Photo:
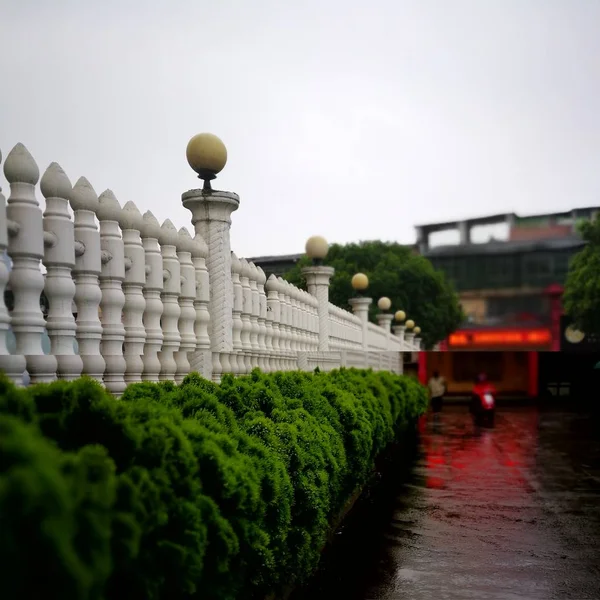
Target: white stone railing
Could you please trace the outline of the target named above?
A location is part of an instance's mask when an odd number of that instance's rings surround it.
[[[364,300],[353,314],[328,302],[329,280],[334,271],[329,267],[310,267],[308,293],[273,275],[267,280],[262,269],[231,252],[229,238],[232,212],[238,209],[239,197],[229,192],[191,190],[182,195],[184,205],[191,210],[195,233],[194,238],[184,227],[178,230],[168,219],[161,225],[149,211],[143,215],[131,201],[122,206],[109,189],[98,196],[89,182],[82,176],[73,186],[60,166],[52,162],[41,178],[37,164],[24,146],[18,143],[5,159],[4,172],[11,188],[7,202],[0,189],[0,255],[8,255],[10,266],[0,259],[0,369],[19,385],[27,374],[32,383],[74,379],[85,374],[103,383],[109,391],[119,396],[130,382],[170,380],[180,382],[191,370],[218,381],[223,373],[245,374],[257,367],[264,371],[365,366],[402,372],[401,352],[419,348],[414,342],[391,334],[388,328],[365,322]],[[5,289],[14,297],[10,311],[4,303]],[[39,306],[42,294],[48,301],[47,313]],[[45,202],[45,212],[40,206],[40,193]]]

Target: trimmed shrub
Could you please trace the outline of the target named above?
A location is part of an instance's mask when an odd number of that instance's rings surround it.
[[[346,503],[370,476],[376,457],[427,409],[427,395],[417,381],[383,372],[342,369],[327,373],[254,373],[243,377],[224,376],[219,386],[190,373],[180,386],[170,382],[132,384],[118,401],[91,379],[37,385],[19,391],[0,377],[0,432],[7,431],[7,444],[0,452],[22,457],[23,482],[18,477],[0,472],[0,505],[3,516],[21,494],[21,506],[40,505],[45,494],[59,498],[31,521],[32,538],[48,536],[43,519],[64,524],[64,533],[40,545],[34,558],[28,558],[29,541],[0,530],[3,556],[11,553],[26,565],[52,553],[48,566],[60,561],[60,567],[45,566],[44,596],[94,599],[126,597],[130,600],[213,598],[253,600],[303,581],[313,573],[331,528]],[[6,600],[36,596],[26,573],[15,567]]]

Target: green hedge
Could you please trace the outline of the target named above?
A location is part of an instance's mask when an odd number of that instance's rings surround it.
[[[120,598],[131,600],[178,599],[255,599],[304,580],[314,571],[333,521],[355,491],[368,481],[376,456],[426,409],[427,395],[415,379],[379,372],[344,369],[326,373],[259,373],[237,378],[225,376],[219,386],[191,373],[179,387],[170,382],[131,384],[118,401],[93,381],[58,382],[16,389],[4,378],[0,379],[0,577],[4,600],[30,597],[93,600]]]

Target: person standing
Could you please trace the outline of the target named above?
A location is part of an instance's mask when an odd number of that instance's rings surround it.
[[[446,380],[440,375],[439,371],[435,370],[428,383],[430,393],[432,410],[435,414],[441,412],[443,404],[443,398],[446,392]]]

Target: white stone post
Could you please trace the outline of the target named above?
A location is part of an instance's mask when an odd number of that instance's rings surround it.
[[[250,318],[251,322],[250,341],[252,348],[252,361],[253,367],[260,367],[259,361],[260,353],[260,347],[258,343],[259,327],[258,320],[260,309],[260,302],[257,283],[258,272],[255,264],[249,261],[250,273],[249,282],[251,293],[251,313]]]
[[[87,179],[81,176],[74,186],[70,196],[70,205],[74,212],[75,263],[73,274],[75,282],[75,304],[77,312],[76,325],[76,335],[79,353],[83,363],[82,373],[103,384],[106,364],[100,350],[102,335],[102,326],[99,313],[102,296],[99,280],[102,268],[100,236],[95,216],[99,206],[98,196]]]
[[[394,334],[398,337],[401,343],[401,348],[404,349],[405,341],[404,337],[405,335],[405,326],[403,325],[397,325],[392,328],[394,329],[393,330]]]
[[[329,351],[329,288],[331,277],[334,275],[335,271],[332,267],[322,266],[311,266],[303,268],[302,272],[307,284],[307,289],[310,294],[318,300],[319,344],[319,351]]]
[[[405,331],[405,341],[408,346],[409,350],[414,350],[414,339],[415,335],[414,332],[410,331]]]
[[[234,298],[232,311],[233,315],[233,323],[232,340],[233,346],[232,365],[233,373],[237,375],[245,372],[244,360],[242,353],[243,349],[242,342],[242,332],[243,328],[242,315],[244,301],[243,292],[240,276],[242,269],[242,265],[238,257],[232,251],[231,255],[232,259],[232,276],[233,294]]]
[[[422,348],[422,341],[420,337],[416,336],[415,335],[413,342],[417,351],[420,351]]]
[[[173,356],[179,349],[181,341],[178,325],[180,314],[179,298],[181,291],[181,278],[180,265],[177,254],[178,233],[171,221],[167,218],[162,225],[159,239],[163,261],[163,290],[161,297],[163,304],[163,312],[161,321],[163,332],[163,345],[159,357],[161,364],[161,371],[159,377],[161,381],[174,381],[177,368],[177,364]]]
[[[146,271],[145,252],[141,237],[141,231],[144,227],[143,217],[133,202],[129,201],[124,206],[121,212],[119,220],[124,244],[125,270],[125,278],[122,287],[124,293],[125,301],[123,312],[124,316],[125,339],[124,346],[125,352],[126,370],[124,379],[127,384],[141,382],[144,369],[144,363],[143,358],[146,339],[146,332],[143,321],[146,304],[143,291],[146,283]]]
[[[175,378],[176,383],[181,383],[185,377],[190,372],[191,368],[188,356],[196,349],[196,338],[194,328],[196,313],[194,306],[194,301],[196,297],[196,279],[195,268],[191,258],[195,243],[186,228],[182,227],[179,231],[177,251],[181,272],[181,294],[179,298],[180,314],[178,326],[181,337],[181,344],[179,350],[175,355],[177,370]]]
[[[44,278],[40,269],[40,262],[44,255],[44,238],[42,213],[35,192],[35,187],[39,179],[39,169],[33,158],[24,145],[18,143],[7,156],[4,166],[4,173],[10,185],[11,192],[8,199],[7,218],[9,238],[8,243],[8,252],[12,260],[12,269],[9,276],[9,283],[14,296],[14,308],[12,312],[12,327],[16,340],[16,354],[25,356],[27,370],[30,376],[31,383],[51,382],[56,379],[57,359],[52,355],[45,355],[42,346],[42,338],[46,325],[40,306],[40,297],[44,287]]]
[[[376,316],[379,326],[385,331],[386,337],[386,350],[389,350],[391,342],[390,343],[391,329],[392,323],[394,319],[394,315],[389,313],[383,312],[379,312]]]
[[[206,265],[206,258],[208,254],[208,249],[206,243],[200,235],[196,234],[193,239],[194,243],[192,257],[196,275],[196,296],[194,302],[196,314],[194,329],[196,340],[196,350],[189,358],[192,371],[197,372],[207,379],[212,379],[212,360],[209,330],[210,326],[210,316],[208,308],[210,299],[210,286],[209,275]]]
[[[4,300],[4,296],[9,277],[9,271],[6,263],[8,244],[8,227],[5,198],[0,187],[0,303],[0,370],[4,372],[15,384],[21,384],[23,375],[26,368],[26,363],[24,355],[11,355],[8,350],[7,343],[7,337],[10,326],[10,317]],[[3,158],[0,152],[0,163]]]
[[[202,236],[208,246],[207,266],[210,279],[210,295],[209,310],[211,321],[211,349],[213,353],[213,379],[219,382],[222,369],[218,355],[225,353],[231,353],[233,349],[233,293],[231,269],[231,252],[230,237],[231,215],[239,206],[239,196],[229,192],[197,189],[186,192],[182,195],[183,206],[192,212],[192,220],[196,233]]]
[[[350,298],[349,302],[355,315],[361,319],[362,329],[362,344],[363,350],[368,351],[368,334],[369,312],[369,307],[372,301],[372,298],[360,297]]]
[[[122,318],[122,313],[125,301],[122,285],[125,278],[125,265],[124,246],[119,226],[119,222],[121,215],[121,208],[111,189],[100,194],[97,215],[100,225],[100,237],[102,264],[100,283],[102,298],[100,305],[102,329],[101,351],[106,363],[104,382],[107,389],[116,396],[120,396],[126,387],[124,376],[126,369],[126,363],[123,353],[123,346],[125,338],[125,329]]]
[[[46,326],[51,343],[51,354],[56,357],[58,378],[66,380],[75,380],[81,375],[83,364],[80,354],[75,354],[76,323],[73,313],[73,306],[76,289],[72,274],[75,263],[75,249],[74,226],[69,213],[69,198],[72,192],[71,183],[61,167],[56,163],[52,163],[41,178],[41,190],[46,200],[46,208],[43,221],[45,249],[44,261],[47,271],[45,279],[45,292],[49,305],[49,309]]]
[[[163,305],[161,296],[163,288],[163,261],[159,241],[161,234],[160,224],[151,212],[147,211],[143,216],[141,232],[145,258],[145,284],[143,290],[145,302],[145,307],[142,320],[146,335],[146,342],[144,348],[142,381],[158,382],[161,369],[161,363],[158,356],[162,348],[163,340],[163,334],[161,324],[161,319],[163,311]]]

